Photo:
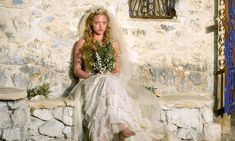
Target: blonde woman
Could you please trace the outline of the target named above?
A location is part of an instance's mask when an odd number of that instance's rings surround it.
[[[114,140],[153,141],[159,138],[159,131],[152,127],[157,127],[160,112],[156,97],[146,92],[144,88],[130,80],[131,68],[128,57],[128,51],[122,38],[117,23],[108,11],[101,7],[95,7],[86,13],[80,23],[80,27],[81,39],[76,44],[74,49],[73,68],[73,74],[81,79],[81,80],[72,90],[71,94],[75,96],[76,103],[75,122],[75,136],[81,141],[110,141]]]

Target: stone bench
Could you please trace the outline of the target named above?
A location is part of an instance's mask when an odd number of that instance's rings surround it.
[[[27,137],[27,141],[48,141],[46,140],[55,141],[60,140],[67,141],[72,140],[73,114],[75,104],[74,100],[63,98],[57,99],[35,100],[34,101],[24,100],[26,96],[26,92],[25,91],[13,88],[0,88],[0,98],[3,98],[0,102],[0,115],[4,115],[0,120],[0,139],[11,140],[23,140]],[[220,140],[220,125],[213,122],[213,96],[172,95],[170,96],[163,96],[159,98],[161,102],[160,104],[162,109],[161,116],[161,120],[169,129],[177,134],[180,139],[190,141],[192,140],[197,141],[201,140],[214,141]],[[15,106],[16,104],[25,106],[18,106],[19,107],[24,107],[22,111],[22,108],[19,112],[5,111],[1,109],[8,109],[9,106],[15,110],[17,106]],[[6,121],[13,121],[13,123],[6,124]],[[22,123],[17,125],[15,121]]]
[[[162,111],[161,116],[162,121],[169,129],[177,134],[180,139],[185,140],[193,140],[197,141],[201,140],[214,141],[219,141],[221,132],[220,129],[220,125],[213,122],[213,110],[212,112],[213,104],[213,97],[211,96],[173,95],[169,96],[164,96],[160,97]],[[34,125],[39,125],[36,127],[30,127],[29,134],[30,133],[35,135],[37,133],[31,133],[34,131],[39,132],[37,136],[30,136],[35,139],[43,138],[44,140],[61,139],[71,139],[72,125],[67,123],[72,123],[72,115],[74,104],[75,104],[73,100],[65,99],[57,99],[51,100],[47,100],[33,101],[27,101],[32,110],[31,115],[32,121]],[[56,129],[60,129],[60,133],[54,134],[54,137],[49,134]],[[65,126],[60,126],[60,122],[64,123]],[[43,122],[47,126],[41,126]],[[37,118],[35,121],[35,117]],[[34,130],[30,131],[32,129]]]
[[[159,97],[162,101],[161,105],[162,109],[161,119],[164,123],[169,129],[177,134],[181,139],[185,140],[202,141],[200,140],[213,141],[220,141],[221,135],[221,129],[220,124],[214,123],[213,104],[214,100],[212,96],[204,95],[206,96],[184,95],[170,95],[172,96],[167,96]]]
[[[63,98],[59,98],[57,99],[53,99],[37,100],[32,100],[34,101],[28,100],[27,102],[31,109],[49,109],[59,107],[74,107],[75,103],[74,102],[76,101],[69,99]]]
[[[62,141],[72,141],[72,137],[73,117],[74,105],[74,100],[64,98],[60,98],[58,99],[54,99],[36,100],[30,101],[30,100],[27,102],[31,110],[31,123],[28,127],[28,140],[31,141]]]
[[[10,87],[0,87],[0,100],[16,100],[23,99],[27,97],[27,92],[24,90],[19,89]]]

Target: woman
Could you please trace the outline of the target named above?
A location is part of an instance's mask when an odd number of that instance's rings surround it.
[[[76,103],[75,121],[77,121],[74,126],[80,128],[75,130],[78,134],[75,133],[81,141],[87,140],[98,141],[105,141],[120,140],[124,139],[136,141],[153,141],[158,138],[159,130],[153,129],[152,126],[157,127],[159,115],[157,100],[153,95],[149,94],[139,86],[128,79],[130,75],[130,66],[128,62],[127,51],[119,34],[118,27],[114,24],[116,23],[109,13],[104,8],[94,8],[84,15],[83,20],[79,25],[83,26],[82,30],[84,31],[82,37],[76,44],[74,51],[73,69],[74,75],[82,79],[74,88],[71,93],[75,95]],[[84,132],[85,128],[88,129],[88,133]],[[129,86],[134,86],[134,88]]]

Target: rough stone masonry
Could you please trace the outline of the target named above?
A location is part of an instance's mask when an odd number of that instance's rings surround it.
[[[11,87],[16,87],[25,90],[46,82],[50,84],[50,88],[51,92],[48,99],[58,98],[58,102],[53,102],[54,106],[46,106],[50,100],[46,101],[40,101],[37,109],[33,105],[38,102],[19,100],[14,100],[0,101],[0,139],[9,140],[19,140],[27,138],[30,140],[67,140],[71,139],[73,106],[61,103],[60,97],[67,94],[71,81],[69,74],[71,58],[71,53],[74,43],[80,38],[77,32],[78,23],[86,10],[98,3],[105,6],[108,10],[112,12],[119,22],[128,46],[131,50],[132,61],[134,65],[134,70],[133,77],[150,86],[156,88],[158,92],[164,96],[166,102],[162,108],[162,120],[169,128],[177,133],[179,137],[185,140],[195,140],[199,139],[201,135],[205,134],[207,138],[220,133],[218,125],[213,123],[213,117],[211,101],[213,105],[213,98],[204,98],[213,96],[214,50],[215,44],[214,37],[214,32],[207,33],[205,28],[215,24],[214,18],[215,16],[214,10],[215,1],[211,0],[178,0],[175,6],[177,18],[167,20],[151,19],[133,19],[128,17],[128,0],[118,1],[120,0],[59,0],[0,0],[0,86]],[[192,100],[197,106],[188,107]],[[24,124],[28,122],[33,123],[32,125]],[[179,103],[186,103],[180,107]],[[24,134],[27,129],[28,135]],[[186,118],[189,114],[190,119]],[[196,121],[189,120],[194,118]]]
[[[71,53],[74,43],[78,40],[79,36],[77,32],[78,23],[86,10],[98,3],[105,6],[108,10],[112,12],[120,24],[124,34],[127,44],[131,49],[132,62],[135,64],[134,77],[155,88],[164,95],[179,94],[207,94],[212,95],[213,91],[214,44],[214,33],[206,33],[206,27],[214,25],[214,6],[215,2],[211,0],[204,1],[200,0],[189,0],[191,1],[178,0],[175,6],[177,14],[177,18],[167,20],[153,19],[133,19],[128,16],[128,1],[108,0],[98,1],[100,0],[60,0],[59,2],[55,0],[2,0],[0,3],[0,14],[1,18],[0,25],[0,85],[16,87],[24,89],[31,88],[36,85],[46,82],[50,83],[50,97],[59,97],[67,93],[67,89],[71,83],[69,75]]]

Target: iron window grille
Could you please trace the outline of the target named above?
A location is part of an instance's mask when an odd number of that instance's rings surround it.
[[[175,5],[175,1],[177,0],[129,0],[129,16],[132,18],[142,18],[159,19],[172,19],[175,15],[176,17]]]

